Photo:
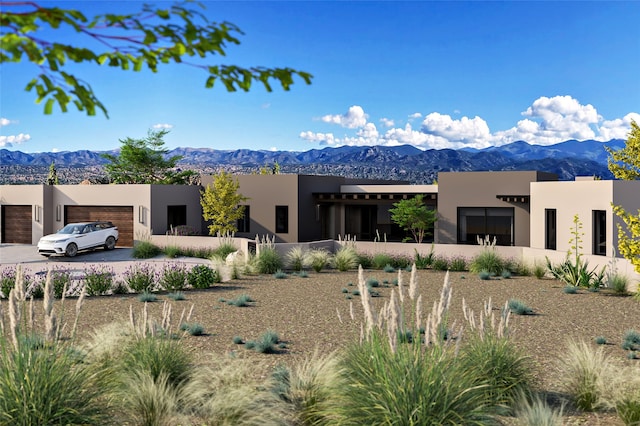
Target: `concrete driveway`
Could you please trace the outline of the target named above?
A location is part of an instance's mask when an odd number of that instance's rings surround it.
[[[33,245],[11,244],[0,244],[0,264],[16,264],[20,263],[37,264],[52,264],[54,265],[62,263],[112,262],[133,261],[131,248],[117,248],[111,251],[107,251],[103,249],[97,249],[93,251],[80,252],[77,256],[72,258],[61,256],[52,256],[47,258],[38,254],[37,246]]]

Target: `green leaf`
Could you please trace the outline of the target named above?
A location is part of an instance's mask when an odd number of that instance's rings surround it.
[[[52,98],[49,98],[45,104],[44,110],[44,114],[48,115],[52,114],[53,106],[55,102],[56,101]]]

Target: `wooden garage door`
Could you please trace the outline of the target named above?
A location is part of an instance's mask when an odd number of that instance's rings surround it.
[[[1,210],[2,220],[2,243],[32,244],[32,206],[28,205],[3,205]]]
[[[114,225],[118,227],[119,235],[118,246],[122,246],[129,247],[133,246],[134,237],[133,228],[133,206],[65,206],[65,224],[78,222],[101,221],[111,221]]]

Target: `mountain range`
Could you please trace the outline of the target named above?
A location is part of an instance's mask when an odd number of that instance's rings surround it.
[[[409,181],[416,184],[429,183],[436,179],[438,171],[474,171],[535,170],[556,173],[561,180],[570,180],[579,175],[597,176],[606,179],[613,178],[607,167],[608,152],[604,148],[619,149],[625,146],[625,140],[614,139],[607,142],[571,140],[548,146],[536,145],[520,141],[501,146],[482,149],[461,149],[421,150],[411,145],[393,146],[345,146],[334,148],[314,149],[300,152],[239,149],[235,150],[217,150],[206,148],[179,148],[169,151],[168,156],[178,155],[183,157],[178,164],[180,168],[189,168],[205,173],[214,172],[221,168],[244,173],[257,172],[260,168],[278,163],[282,173],[334,175],[363,178],[380,178]],[[80,174],[76,180],[82,180],[82,172],[91,171],[90,176],[99,175],[103,165],[108,161],[100,155],[105,152],[88,150],[41,153],[26,153],[1,149],[0,154],[1,183],[17,183],[14,175],[25,173],[46,173],[51,163],[55,163],[57,170],[65,170],[65,175]],[[77,183],[72,179],[68,179],[67,183]],[[107,153],[117,154],[116,150]]]

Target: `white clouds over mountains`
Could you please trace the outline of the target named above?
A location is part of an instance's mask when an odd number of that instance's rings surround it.
[[[21,133],[17,135],[0,135],[0,148],[7,147],[11,147],[15,144],[20,144],[27,141],[31,139],[31,136],[28,134]],[[0,116],[0,127],[10,126],[8,125],[14,124],[14,121],[8,119]]]
[[[300,133],[300,138],[323,145],[337,146],[344,145],[392,145],[411,144],[423,149],[462,148],[483,148],[502,145],[516,141],[523,140],[533,144],[548,145],[572,139],[581,140],[590,139],[604,141],[616,138],[625,139],[629,131],[631,121],[640,122],[640,114],[631,112],[621,118],[606,120],[598,114],[596,108],[589,104],[583,105],[570,96],[556,96],[551,98],[541,97],[520,114],[525,118],[517,122],[515,126],[506,130],[492,132],[485,120],[477,116],[472,118],[466,117],[455,119],[448,115],[435,112],[424,115],[418,113],[410,114],[404,127],[393,127],[396,123],[388,118],[379,119],[383,126],[389,129],[380,134],[374,123],[368,121],[369,117],[360,105],[351,106],[345,115],[323,115],[321,121],[354,130],[354,134],[337,137],[332,133],[319,133],[308,131]],[[418,129],[414,129],[414,120],[423,119]]]

